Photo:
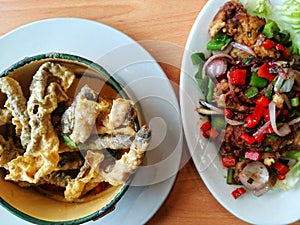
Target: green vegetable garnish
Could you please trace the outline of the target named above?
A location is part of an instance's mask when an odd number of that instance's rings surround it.
[[[225,46],[230,43],[231,39],[226,34],[222,33],[218,33],[212,40],[207,43],[207,50],[221,50],[223,46]]]
[[[266,79],[259,77],[257,73],[255,72],[253,73],[252,73],[250,81],[250,85],[254,87],[261,88],[263,88],[267,86],[268,82]]]
[[[62,138],[63,143],[67,146],[73,149],[78,149],[78,147],[74,141],[68,136],[67,135],[63,135]]]
[[[292,46],[289,47],[292,54],[300,54],[300,3],[296,0],[285,0],[282,4],[274,6],[271,4],[270,0],[250,0],[252,1],[247,1],[246,8],[250,14],[265,18],[265,19],[275,21],[281,32],[283,34],[289,33],[291,38],[288,40],[292,42]]]
[[[219,131],[226,128],[227,123],[224,117],[225,116],[214,116],[213,118],[212,116],[211,125],[212,127]]]
[[[204,63],[205,57],[204,53],[200,52],[197,52],[191,55],[192,63],[195,65],[197,65],[201,63]]]
[[[247,98],[251,98],[257,95],[258,93],[258,89],[255,87],[252,87],[248,88],[245,92],[245,97]]]

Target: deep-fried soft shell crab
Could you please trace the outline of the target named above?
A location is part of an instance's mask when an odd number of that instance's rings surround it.
[[[30,87],[30,97],[26,99],[17,80],[10,77],[0,78],[0,89],[7,97],[4,108],[0,110],[0,126],[14,126],[14,137],[5,137],[0,135],[0,166],[8,171],[4,179],[16,182],[21,186],[34,186],[46,193],[50,190],[60,191],[64,201],[81,201],[99,185],[122,185],[141,163],[145,152],[149,144],[151,133],[147,126],[143,126],[140,130],[136,130],[137,111],[132,101],[120,98],[113,100],[107,100],[99,97],[97,93],[87,85],[83,86],[74,99],[73,103],[66,109],[65,104],[69,99],[68,90],[75,79],[75,74],[69,69],[57,63],[45,62],[39,69],[33,77]],[[15,145],[12,138],[21,140]]]

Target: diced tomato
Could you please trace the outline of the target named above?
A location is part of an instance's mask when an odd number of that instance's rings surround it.
[[[269,39],[265,40],[262,44],[262,46],[267,50],[268,50],[274,47],[275,45],[276,47],[276,43]]]
[[[261,153],[256,151],[248,150],[250,151],[246,151],[245,154],[245,158],[252,160],[257,161],[261,159]]]
[[[256,104],[262,106],[263,107],[267,107],[269,105],[270,101],[266,97],[262,95],[263,96],[261,96],[256,100]]]
[[[230,83],[236,85],[244,85],[246,81],[246,70],[244,69],[235,69],[237,70],[230,71],[229,75]]]
[[[266,79],[270,82],[272,82],[275,77],[275,74],[270,73],[269,71],[270,65],[269,67],[268,63],[264,63],[263,65],[259,67],[258,72],[257,71],[258,76]]]
[[[233,112],[229,109],[225,109],[224,112],[226,118],[231,118],[233,116]]]
[[[238,188],[233,191],[231,192],[233,193],[231,193],[234,198],[236,199],[240,197],[242,195],[246,193],[246,191],[243,187],[239,187],[241,188]]]
[[[255,138],[245,133],[243,133],[240,137],[240,138],[249,144],[251,144],[251,145],[255,143],[256,139],[255,141]]]
[[[273,164],[273,168],[276,170],[279,175],[286,175],[289,171],[289,167],[279,161],[277,161]]]
[[[224,167],[235,167],[237,163],[237,157],[234,155],[226,155],[222,156],[222,163]]]

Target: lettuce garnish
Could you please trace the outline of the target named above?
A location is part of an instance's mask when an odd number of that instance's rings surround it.
[[[282,4],[278,5],[272,5],[270,0],[248,0],[245,6],[249,13],[253,15],[258,15],[256,16],[262,17],[268,20],[272,20],[276,22],[281,31],[287,31],[290,35],[290,41],[292,42],[292,46],[290,47],[291,53],[296,54],[300,54],[300,3],[296,0],[284,0]]]

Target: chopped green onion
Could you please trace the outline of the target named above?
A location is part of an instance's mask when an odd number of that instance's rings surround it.
[[[291,99],[291,106],[294,107],[298,107],[299,105],[299,97],[295,97]]]
[[[249,88],[245,91],[245,95],[247,98],[251,98],[257,95],[258,93],[258,89],[255,87],[251,87]]]
[[[226,180],[227,184],[235,184],[235,179],[234,181],[233,176],[235,172],[236,171],[232,168],[228,168],[227,173],[227,179]]]
[[[267,97],[270,101],[272,98],[272,90],[267,90],[265,93],[265,97]]]
[[[244,64],[249,64],[252,60],[252,59],[256,58],[255,57],[251,55],[252,56],[249,56],[245,59],[243,61]]]
[[[264,151],[267,152],[273,151],[271,150],[273,149],[269,146],[265,147]]]
[[[247,181],[247,183],[252,184],[254,180],[251,178],[250,177]]]

